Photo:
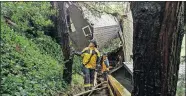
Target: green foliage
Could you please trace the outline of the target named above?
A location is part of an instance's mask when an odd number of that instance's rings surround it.
[[[73,77],[72,82],[73,85],[83,85],[83,81],[84,82],[83,76],[82,76],[78,74],[75,74],[71,77]]]
[[[2,2],[1,5],[2,10],[1,13],[3,16],[7,16],[7,17],[11,18],[11,20],[17,24],[17,29],[18,27],[19,31],[27,32],[36,35],[42,34],[45,27],[49,26],[53,26],[53,25],[50,19],[49,20],[49,16],[53,15],[55,12],[55,11],[51,9],[51,6],[49,2]]]
[[[119,46],[120,42],[120,38],[117,38],[112,40],[101,49],[99,50],[103,53],[106,53],[111,52],[116,49],[119,48],[120,44]]]
[[[177,85],[176,96],[185,96],[185,90],[186,92],[185,83],[185,74],[181,74],[179,77]]]
[[[73,69],[73,73],[81,73],[82,69],[82,57],[78,56],[75,55],[73,59],[73,67],[72,65]]]
[[[61,91],[61,92],[60,96],[72,96],[79,93],[80,92],[84,91],[84,87],[83,84],[84,86],[83,82],[84,82],[83,76],[82,76],[78,74],[73,74],[72,77],[72,81],[71,86],[67,86],[66,89],[67,90]]]
[[[2,15],[8,16],[11,20],[17,24],[17,28],[9,26],[1,15],[1,40],[0,38],[1,44],[1,73],[2,77],[0,94],[2,94],[5,96],[10,96],[14,95],[18,96],[22,95],[35,96],[52,95],[58,91],[64,90],[66,86],[62,79],[63,62],[63,58],[61,48],[51,37],[44,35],[44,28],[49,26],[53,26],[49,18],[53,14],[53,10],[50,9],[50,2],[2,2]],[[28,38],[28,29],[32,32]],[[38,34],[35,38],[34,34]],[[34,24],[30,25],[31,21]]]
[[[121,15],[124,13],[124,2],[78,2],[80,6],[84,6],[90,10],[93,14],[93,15],[97,16],[96,15],[98,16],[104,13],[110,14],[117,13]]]
[[[41,36],[43,37],[36,38],[32,41],[36,44],[37,44],[37,46],[40,50],[41,53],[47,55],[48,55],[54,58],[60,62],[61,64],[63,61],[63,59],[61,55],[62,55],[62,52],[60,46],[56,43],[57,42],[50,37],[45,35]]]

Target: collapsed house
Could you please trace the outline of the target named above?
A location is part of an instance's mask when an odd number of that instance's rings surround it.
[[[120,27],[116,17],[113,16],[109,14],[104,13],[99,16],[96,16],[89,11],[86,7],[82,6],[78,6],[77,4],[73,3],[68,3],[67,7],[69,11],[71,22],[71,30],[72,30],[69,35],[70,35],[70,38],[76,50],[80,51],[89,44],[89,40],[94,39],[97,41],[98,47],[99,48],[103,48],[105,44],[114,39],[119,37],[119,36],[118,32],[120,31]]]

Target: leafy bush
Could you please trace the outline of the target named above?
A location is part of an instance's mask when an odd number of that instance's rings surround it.
[[[177,84],[176,96],[185,96],[185,90],[186,92],[185,83],[185,74],[179,74],[179,76]]]
[[[2,11],[2,15],[10,18],[17,24],[18,28],[25,32],[26,31],[31,30],[30,32],[34,33],[34,32],[38,31],[37,32],[41,31],[40,34],[43,31],[46,26],[52,26],[52,21],[48,18],[55,13],[55,10],[52,10],[49,2],[3,2],[1,5]]]
[[[120,38],[116,38],[112,40],[101,49],[99,50],[103,53],[107,53],[112,51],[118,48],[119,48],[120,44],[119,46],[120,42]]]
[[[62,79],[63,62],[63,58],[61,48],[51,37],[44,35],[44,28],[50,26],[54,26],[49,18],[54,12],[50,7],[50,2],[3,2],[2,5],[1,28],[1,70],[1,89],[0,94],[7,95],[5,96],[12,95],[18,95],[16,96],[25,95],[36,95],[40,96],[45,95],[50,95],[54,94],[58,91],[64,90],[66,86]],[[8,16],[11,20],[17,24],[17,27],[12,27],[5,22],[4,16]]]
[[[78,56],[75,55],[73,61],[73,73],[81,73],[82,69],[82,65],[83,67],[82,62],[82,57]]]

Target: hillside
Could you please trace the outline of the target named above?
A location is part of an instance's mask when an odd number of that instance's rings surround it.
[[[55,42],[57,41],[46,33],[52,33],[51,29],[53,25],[49,17],[55,13],[50,7],[50,2],[4,2],[0,4],[2,5],[1,25],[1,69],[2,67],[1,74],[2,78],[1,85],[1,91],[0,93],[7,96],[14,95],[18,96],[23,95],[36,95],[40,96],[45,95],[53,95],[58,92],[66,90],[66,84],[62,81],[63,65],[64,66],[62,53],[60,45]]]

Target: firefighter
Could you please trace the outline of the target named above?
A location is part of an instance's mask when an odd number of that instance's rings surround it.
[[[97,48],[97,44],[95,40],[91,40],[88,46],[88,47],[85,48],[81,51],[83,52],[75,52],[76,55],[78,55],[82,56],[83,60],[82,59],[83,66],[82,70],[84,75],[84,84],[85,90],[87,90],[91,89],[92,85],[93,87],[94,79],[95,69],[97,68],[97,64],[99,64],[100,60],[100,53]]]
[[[101,71],[103,75],[105,81],[107,81],[107,75],[109,71],[109,61],[106,53],[103,53],[101,60]]]

